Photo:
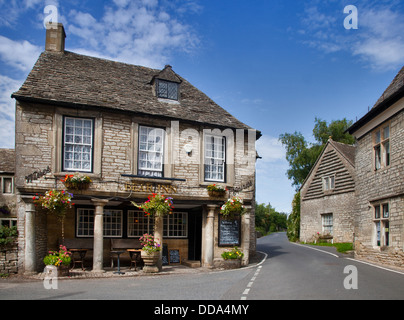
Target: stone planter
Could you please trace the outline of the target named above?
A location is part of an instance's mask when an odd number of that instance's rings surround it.
[[[58,266],[57,269],[58,273],[58,277],[66,277],[70,275],[69,270],[70,270],[69,266],[61,265],[62,266]]]
[[[223,261],[223,268],[227,270],[236,269],[241,268],[241,259],[228,259]]]
[[[158,264],[160,257],[160,252],[153,252],[150,254],[144,251],[141,252],[141,257],[143,260],[144,264],[143,271],[146,273],[157,273],[160,271],[158,265]]]

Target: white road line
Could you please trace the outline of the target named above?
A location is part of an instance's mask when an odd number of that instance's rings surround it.
[[[295,245],[300,246],[306,248],[307,248],[318,251],[331,255],[337,258],[339,258],[339,256],[335,254],[319,249],[311,247],[311,246],[304,245],[292,242],[289,242]]]

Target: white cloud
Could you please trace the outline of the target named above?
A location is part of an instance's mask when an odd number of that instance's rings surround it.
[[[402,31],[404,28],[404,14],[398,10],[394,10],[399,2],[392,2],[388,4],[385,2],[364,0],[357,2],[359,29],[345,30],[343,23],[347,15],[342,13],[343,5],[338,2],[313,2],[306,8],[305,13],[301,20],[304,31],[297,29],[297,34],[305,39],[302,42],[311,47],[313,47],[327,54],[332,54],[338,52],[348,52],[353,56],[357,57],[367,65],[374,69],[395,69],[404,65],[404,37]],[[342,10],[336,10],[340,6]]]
[[[285,159],[286,152],[282,144],[278,138],[271,137],[264,135],[256,142],[256,148],[258,153],[262,158],[260,161],[265,163],[270,162],[274,162],[286,160]]]
[[[69,24],[66,29],[68,33],[81,39],[81,46],[72,51],[79,52],[87,51],[94,52],[100,52],[107,58],[138,65],[143,65],[151,67],[160,67],[167,63],[173,51],[189,53],[197,47],[198,40],[190,26],[173,17],[173,13],[156,0],[127,1],[123,0],[114,0],[114,6],[107,7],[102,17],[98,20],[88,13],[72,10],[69,14]]]
[[[42,51],[41,47],[36,46],[25,40],[23,41],[17,41],[11,40],[5,37],[0,35],[0,56],[1,60],[13,67],[25,72],[30,70],[33,66],[38,57]]]
[[[15,100],[11,98],[11,94],[17,90],[21,85],[23,81],[17,81],[5,76],[0,75],[0,138],[1,136],[0,145],[1,148],[14,148],[14,143],[15,139],[14,135],[15,129]]]

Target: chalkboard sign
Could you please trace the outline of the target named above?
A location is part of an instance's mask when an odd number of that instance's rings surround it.
[[[177,264],[181,263],[180,256],[180,254],[179,249],[170,249],[169,252],[169,264]]]
[[[225,247],[236,246],[240,246],[240,237],[241,223],[241,219],[237,218],[233,220],[229,220],[223,219],[220,216],[219,221],[219,246]]]
[[[163,244],[162,261],[162,265],[165,266],[169,264],[168,259],[168,248],[166,244]]]

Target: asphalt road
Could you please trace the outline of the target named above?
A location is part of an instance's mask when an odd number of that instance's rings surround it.
[[[311,247],[289,243],[283,232],[258,239],[258,250],[268,254],[267,259],[258,266],[232,271],[193,274],[148,276],[121,278],[59,280],[57,289],[45,289],[43,281],[24,281],[0,280],[0,300],[87,300],[91,299],[102,300],[152,300],[156,301],[177,300],[209,301],[230,300],[238,301],[243,300],[317,300],[322,299],[339,300],[366,299],[364,300],[404,299],[404,274],[388,271],[342,257],[338,257]]]

